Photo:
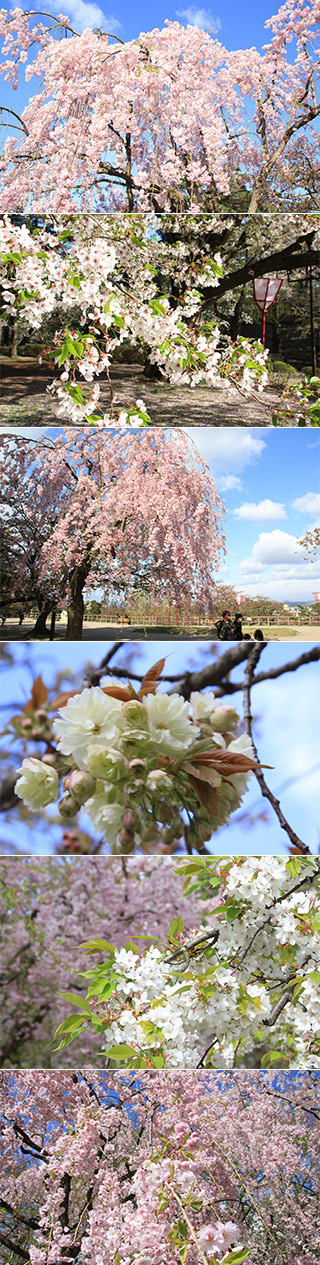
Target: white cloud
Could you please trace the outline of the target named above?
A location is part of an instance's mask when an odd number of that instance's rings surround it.
[[[266,442],[249,430],[244,430],[240,428],[230,429],[223,427],[216,429],[209,427],[190,428],[185,427],[186,432],[196,444],[197,449],[207,462],[211,462],[215,473],[240,473],[248,465],[258,460],[266,447]]]
[[[243,559],[238,566],[238,576],[248,592],[252,595],[263,592],[265,596],[284,601],[312,601],[312,595],[317,586],[320,576],[320,560],[314,563],[306,560],[304,547],[300,545],[295,537],[278,529],[271,532],[260,533],[253,547],[250,557]]]
[[[251,558],[254,562],[265,566],[282,564],[286,566],[290,563],[307,566],[304,547],[300,545],[296,537],[279,529],[270,532],[260,533],[257,540],[253,546]],[[246,560],[240,564],[240,568],[243,568]]]
[[[65,0],[62,5],[60,0],[52,0],[51,6],[51,10],[58,14],[63,13],[69,17],[71,26],[74,24],[75,29],[80,32],[88,28],[95,28],[104,30],[108,32],[112,35],[117,34],[121,29],[121,23],[111,14],[105,15],[99,5],[92,0],[92,2],[84,0]]]
[[[307,580],[302,572],[285,569],[283,574],[279,574],[267,576],[264,573],[250,576],[250,578],[243,577],[242,585],[247,595],[254,597],[260,595],[281,602],[301,602],[308,604],[313,602],[314,585],[317,581]]]
[[[293,508],[302,513],[311,514],[320,514],[320,493],[309,492],[297,498],[293,501]]]
[[[284,519],[287,517],[284,505],[273,501],[268,498],[257,503],[251,502],[245,502],[233,511],[235,518],[254,522],[271,521],[275,519]]]
[[[8,425],[0,427],[0,434],[3,434],[14,437],[19,435],[25,438],[32,438],[36,439],[37,435],[46,433],[44,428],[39,428],[39,429],[16,426],[12,427]]]
[[[186,9],[182,10],[176,11],[176,16],[181,19],[189,25],[198,27],[200,30],[218,32],[222,26],[219,18],[212,15],[211,11],[203,8],[199,8],[194,5],[190,5]]]
[[[219,479],[219,485],[220,491],[224,492],[236,490],[236,491],[240,491],[242,487],[242,483],[241,479],[237,476],[230,474],[228,475],[221,475]]]

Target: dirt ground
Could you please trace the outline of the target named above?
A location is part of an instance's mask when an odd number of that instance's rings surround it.
[[[272,412],[279,398],[280,392],[270,388],[260,397],[244,397],[236,392],[231,395],[222,390],[215,390],[205,385],[193,389],[186,387],[175,387],[165,382],[154,382],[144,377],[142,365],[115,365],[111,370],[111,379],[114,392],[114,409],[142,398],[154,425],[206,425],[225,426],[246,425],[267,426],[272,424]],[[19,359],[15,363],[0,357],[1,392],[0,397],[0,424],[17,425],[71,425],[70,421],[55,417],[46,388],[56,374],[47,367],[39,365],[36,359],[29,358]],[[110,405],[110,395],[107,383],[99,379],[102,403],[108,411]]]
[[[143,640],[168,641],[207,640],[212,641],[216,640],[214,628],[198,631],[190,629],[190,632],[164,628],[160,626],[144,626],[103,625],[92,620],[84,623],[82,640],[87,641]],[[320,624],[304,626],[278,626],[269,628],[261,625],[267,641],[301,642],[317,644],[320,640]],[[20,628],[17,617],[8,617],[5,626],[0,628],[0,641],[22,641],[31,639],[31,634],[34,624],[34,620],[26,618]],[[57,620],[54,641],[65,641],[66,624]],[[49,640],[49,630],[46,636],[40,640]],[[250,631],[244,624],[243,632]]]

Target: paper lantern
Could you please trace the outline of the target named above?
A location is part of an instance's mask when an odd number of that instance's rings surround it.
[[[282,279],[276,278],[267,278],[263,277],[253,279],[253,294],[254,300],[262,315],[262,339],[263,347],[265,347],[265,329],[266,313],[275,302],[282,284]]]

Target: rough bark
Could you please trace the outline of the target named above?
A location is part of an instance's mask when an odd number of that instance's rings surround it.
[[[89,568],[86,564],[80,566],[76,566],[69,577],[70,595],[70,600],[68,606],[68,619],[66,636],[66,640],[82,640],[82,634],[84,611],[84,606],[83,591]]]

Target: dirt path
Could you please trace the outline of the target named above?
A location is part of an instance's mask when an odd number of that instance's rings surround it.
[[[115,409],[141,397],[155,425],[204,425],[227,426],[245,425],[267,426],[272,424],[272,413],[280,394],[269,388],[258,401],[250,397],[246,399],[237,393],[233,395],[204,386],[192,389],[187,387],[175,387],[165,382],[154,382],[143,377],[142,366],[138,365],[115,365],[111,371]],[[70,421],[55,417],[46,389],[55,374],[48,371],[48,366],[40,366],[36,360],[30,359],[13,364],[0,361],[1,377],[0,424],[21,425],[71,425]],[[109,409],[110,399],[108,385],[100,378],[101,396],[104,407]]]
[[[191,628],[189,632],[185,630],[179,631],[159,626],[140,626],[106,625],[93,621],[86,621],[84,625],[82,641],[118,641],[146,640],[165,641],[215,641],[216,637],[214,628],[201,629],[200,631]],[[279,626],[275,629],[262,627],[268,641],[299,642],[317,644],[320,640],[320,624],[305,626]],[[34,623],[33,619],[26,618],[21,628],[16,617],[8,618],[5,626],[0,628],[0,642],[29,640]],[[66,624],[57,621],[54,641],[65,641]],[[49,631],[46,637],[38,640],[49,640]]]

